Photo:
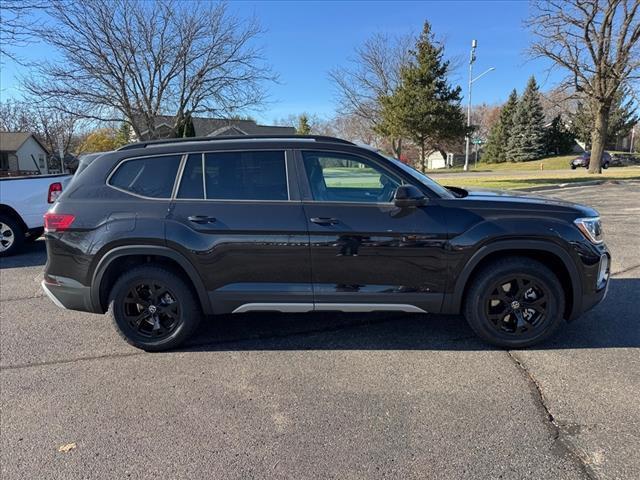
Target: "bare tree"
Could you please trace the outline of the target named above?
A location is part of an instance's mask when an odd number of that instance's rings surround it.
[[[527,22],[537,39],[531,48],[533,55],[551,59],[555,66],[567,71],[566,83],[572,84],[575,91],[585,95],[591,104],[592,111],[596,112],[593,128],[591,157],[598,159],[603,153],[611,107],[620,86],[636,81],[640,75],[640,0],[546,0],[534,2],[534,13]],[[601,173],[600,162],[590,162],[589,173]]]
[[[33,41],[33,30],[40,22],[35,18],[34,13],[45,8],[50,3],[45,0],[0,0],[0,57],[5,56],[17,62],[21,61],[20,60],[14,49],[17,47],[24,47]]]
[[[356,49],[354,57],[350,59],[346,66],[337,68],[331,71],[329,75],[335,86],[338,97],[339,113],[348,118],[352,116],[358,117],[372,130],[379,126],[381,122],[381,99],[392,94],[399,82],[401,66],[406,64],[409,58],[409,50],[415,45],[415,36],[409,35],[394,37],[384,34],[375,34],[362,45]],[[394,154],[400,157],[402,145],[400,138],[393,138],[392,143]]]
[[[44,62],[35,66],[37,74],[24,81],[28,91],[44,99],[56,98],[64,103],[74,101],[78,108],[68,112],[101,121],[128,121],[137,136],[157,137],[155,120],[158,115],[174,115],[174,128],[189,116],[197,114],[234,115],[261,104],[267,97],[262,83],[275,78],[268,66],[264,65],[260,49],[253,44],[262,31],[255,20],[244,21],[229,15],[226,4],[200,1],[184,2],[177,0],[89,0],[67,4],[59,0],[53,0],[48,13],[55,23],[42,34],[43,40],[62,55],[60,62]]]
[[[12,99],[5,102],[0,103],[0,130],[15,132],[28,132],[35,135],[51,153],[58,153],[61,147],[65,155],[73,149],[73,141],[80,125],[79,117],[64,112],[60,105],[54,104],[37,103],[32,99],[21,101]]]

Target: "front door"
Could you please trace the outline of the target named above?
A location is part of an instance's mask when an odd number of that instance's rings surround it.
[[[446,239],[446,228],[440,207],[428,204],[421,208],[400,209],[393,204],[394,191],[401,184],[410,182],[398,173],[387,168],[379,159],[334,151],[303,151],[299,151],[300,180],[306,187],[303,191],[304,209],[310,234],[311,257],[315,305],[315,310],[365,311],[370,310],[439,311],[444,293],[446,277],[446,258],[443,246]]]
[[[198,270],[208,292],[214,313],[224,313],[262,310],[307,311],[313,308],[307,225],[296,184],[288,181],[288,164],[292,161],[284,150],[207,152],[188,155],[167,223],[166,238],[170,246],[183,252]]]

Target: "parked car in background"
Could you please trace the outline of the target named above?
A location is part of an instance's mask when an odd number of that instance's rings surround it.
[[[14,177],[0,178],[0,256],[8,256],[17,253],[25,242],[32,241],[40,237],[44,230],[44,215],[48,209],[55,201],[73,176],[65,174],[57,175],[36,175],[21,177]]]
[[[579,167],[589,168],[591,152],[585,152],[570,162],[570,166],[573,170]],[[601,158],[601,165],[604,170],[610,167],[611,161],[611,155],[605,151]]]
[[[547,339],[567,320],[573,320],[604,298],[608,284],[610,260],[597,211],[587,206],[505,192],[472,191],[444,187],[401,162],[341,139],[313,136],[176,139],[132,144],[99,156],[79,172],[45,217],[48,260],[41,286],[58,307],[109,315],[125,341],[145,350],[163,350],[180,346],[195,330],[201,318],[206,315],[264,311],[296,312],[325,311],[363,312],[386,311],[464,315],[475,332],[488,343],[518,349]]]

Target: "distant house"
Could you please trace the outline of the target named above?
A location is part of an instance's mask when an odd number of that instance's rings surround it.
[[[464,166],[465,156],[463,153],[442,152],[437,150],[426,156],[428,170],[450,167]],[[470,161],[473,162],[475,158],[475,151],[473,151],[470,156]]]
[[[240,120],[198,117],[192,117],[195,134],[198,137],[212,136],[210,137],[221,136],[256,135],[294,135],[296,132],[295,127],[258,125],[254,120]],[[171,138],[175,136],[173,126],[175,122],[175,117],[171,116],[157,116],[155,120],[156,132],[154,138]],[[142,131],[140,140],[149,140],[150,136],[147,131]]]
[[[32,134],[25,132],[0,132],[0,176],[17,175],[25,175],[57,173],[59,172],[50,172],[47,160],[49,153],[42,143]]]

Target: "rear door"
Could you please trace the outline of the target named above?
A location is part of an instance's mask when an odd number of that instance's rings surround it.
[[[409,181],[376,158],[334,151],[301,150],[298,157],[304,208],[309,229],[315,305],[315,310],[331,310],[362,311],[382,309],[408,311],[439,311],[446,282],[446,258],[442,247],[446,240],[446,226],[443,220],[441,208],[433,205],[418,208],[398,209],[392,201],[397,186]]]
[[[215,151],[189,154],[184,163],[167,225],[166,238],[170,246],[183,252],[198,270],[208,291],[214,312],[223,313],[256,310],[301,311],[313,310],[313,304],[307,224],[296,184],[289,179],[292,159],[291,152],[280,150]]]

